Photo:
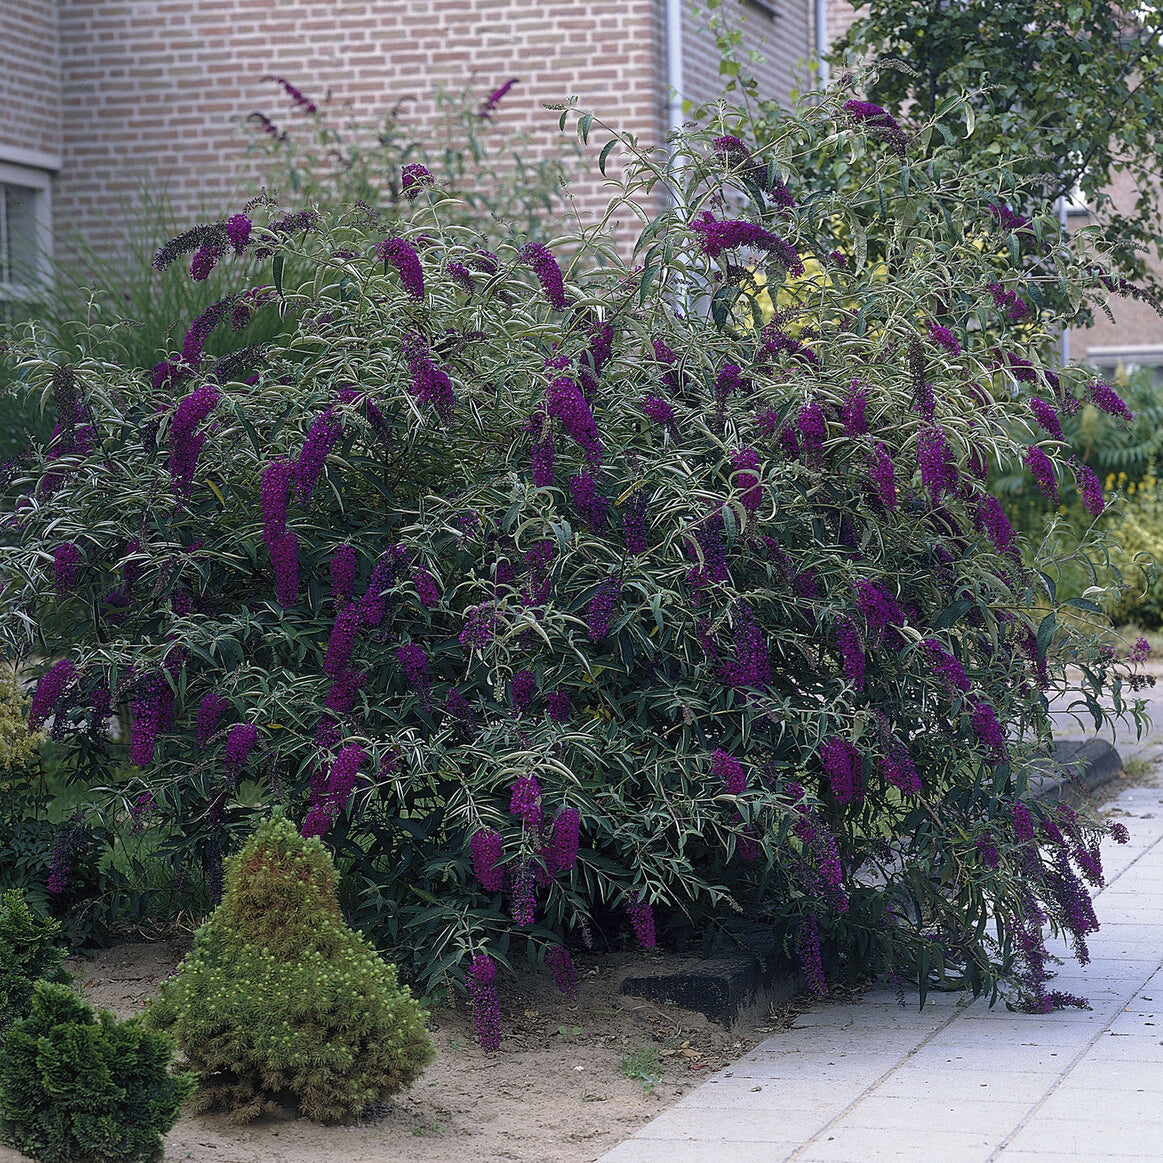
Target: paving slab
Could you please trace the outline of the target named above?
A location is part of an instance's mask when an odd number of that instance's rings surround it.
[[[1088,997],[1093,1009],[1025,1016],[954,994],[931,994],[923,1010],[898,1007],[894,993],[881,989],[846,1003],[821,1003],[706,1082],[597,1163],[872,1163],[995,1163],[1163,1159],[1163,788],[1157,773],[1150,785],[1125,789],[1110,805],[1133,832],[1129,846],[1104,845],[1109,886],[1094,895],[1101,929],[1090,938],[1091,963],[1079,967],[1064,944],[1049,943],[1063,963],[1052,987]]]

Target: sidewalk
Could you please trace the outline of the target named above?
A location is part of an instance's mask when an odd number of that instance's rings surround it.
[[[597,1163],[870,1163],[874,1161],[941,1163],[1054,1163],[1059,1160],[1163,1160],[1163,781],[1156,771],[1149,785],[1127,789],[1107,806],[1118,810],[1132,837],[1128,846],[1104,845],[1107,887],[1095,895],[1101,930],[1090,939],[1091,963],[1081,968],[1060,942],[1048,946],[1066,962],[1051,987],[1088,998],[1093,1008],[1040,1016],[1019,1014],[954,995],[930,995],[924,1010],[898,1006],[894,992],[880,990],[849,1004],[820,1004],[704,1084]]]

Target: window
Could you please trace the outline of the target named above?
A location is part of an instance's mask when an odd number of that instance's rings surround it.
[[[24,306],[39,298],[51,275],[50,178],[45,171],[0,162],[0,320],[7,321],[26,312]]]
[[[1163,385],[1163,345],[1145,344],[1116,347],[1090,347],[1087,351],[1087,362],[1108,379],[1113,379],[1121,372],[1129,374],[1149,367],[1156,384]]]

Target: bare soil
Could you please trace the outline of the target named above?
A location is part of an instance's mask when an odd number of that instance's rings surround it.
[[[523,1163],[590,1163],[637,1130],[713,1072],[740,1056],[790,1018],[790,1010],[757,1022],[744,1019],[729,1031],[694,1012],[619,995],[618,988],[626,974],[642,972],[645,953],[576,957],[580,996],[571,1002],[556,990],[548,972],[530,973],[502,986],[503,1040],[500,1051],[486,1055],[476,1043],[470,1013],[454,1005],[434,1010],[429,1023],[438,1057],[411,1090],[395,1098],[385,1113],[358,1126],[320,1126],[289,1110],[243,1127],[230,1126],[225,1116],[185,1114],[165,1138],[165,1163],[192,1159],[196,1163],[462,1163],[480,1160],[514,1160]],[[189,947],[188,939],[129,942],[68,962],[81,991],[95,1004],[124,1017],[140,1012]],[[16,1163],[23,1157],[0,1146],[0,1163]]]

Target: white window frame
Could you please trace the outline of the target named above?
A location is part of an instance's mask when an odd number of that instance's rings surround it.
[[[1121,367],[1129,373],[1145,368],[1153,369],[1157,380],[1163,375],[1163,344],[1092,346],[1087,349],[1086,361],[1097,369],[1117,369]]]
[[[6,161],[0,155],[0,186],[15,186],[34,191],[32,226],[33,268],[27,281],[0,281],[0,305],[16,302],[28,302],[38,300],[52,281],[52,174],[47,170]],[[4,207],[0,203],[0,215],[4,214]],[[5,239],[0,237],[0,246],[4,245]]]

